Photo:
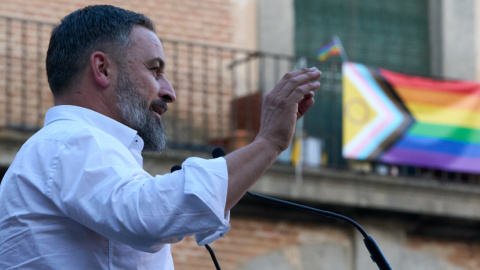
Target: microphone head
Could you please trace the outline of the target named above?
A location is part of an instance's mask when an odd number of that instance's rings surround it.
[[[175,171],[180,170],[183,168],[181,166],[177,165],[173,166],[171,169],[171,173],[173,173]]]
[[[215,148],[212,152],[212,157],[215,158],[222,157],[226,155],[226,154],[222,148]]]

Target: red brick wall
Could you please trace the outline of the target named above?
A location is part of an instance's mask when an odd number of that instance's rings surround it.
[[[70,1],[56,0],[47,1],[45,0],[32,0],[27,2],[19,0],[0,0],[0,15],[26,19],[58,23],[60,19],[69,13],[86,5],[99,4],[108,4],[135,11],[146,15],[154,21],[157,27],[157,32],[159,36],[177,39],[219,44],[230,45],[232,42],[233,29],[231,12],[232,8],[232,1],[220,0],[205,0],[201,1],[181,0],[160,0],[140,1],[136,0],[128,1],[94,1],[74,0]]]
[[[210,245],[214,251],[221,268],[225,270],[230,270],[239,269],[245,263],[259,256],[266,255],[274,251],[285,250],[292,247],[297,247],[304,244],[321,241],[328,242],[343,242],[348,241],[348,235],[345,231],[328,226],[315,226],[307,224],[296,224],[291,222],[281,221],[275,221],[264,219],[240,217],[233,217],[231,221],[231,229],[225,237],[218,240]],[[172,251],[176,270],[185,270],[189,269],[210,270],[215,268],[207,250],[203,247],[198,247],[193,237],[188,237],[179,243],[172,245]]]
[[[329,223],[317,225],[308,223],[257,218],[242,216],[233,216],[231,222],[231,229],[226,236],[211,244],[222,270],[232,270],[245,269],[245,264],[261,257],[280,251],[290,266],[284,269],[312,270],[317,269],[377,269],[374,263],[369,259],[361,260],[356,263],[354,258],[360,256],[368,256],[363,243],[354,244],[353,240],[362,241],[360,237],[353,237],[353,228],[338,227]],[[405,269],[414,264],[418,267],[412,269],[434,269],[429,267],[433,262],[437,265],[446,265],[447,269],[453,269],[476,270],[480,269],[480,244],[474,241],[470,242],[458,240],[441,240],[432,238],[415,236],[405,236],[403,230],[386,230],[393,235],[393,245],[380,240],[381,233],[371,232],[394,269],[398,268]],[[189,237],[178,243],[171,246],[176,270],[183,270],[194,269],[207,270],[215,269],[209,254],[205,248],[197,246],[193,237]],[[296,252],[303,246],[313,254],[320,256],[326,251],[315,250],[316,245],[324,246],[328,249],[337,246],[343,247],[344,252],[337,253],[327,258],[330,262],[325,265],[337,265],[337,268],[327,268],[323,265],[317,265],[313,268],[306,261],[305,257],[300,258]],[[272,262],[267,270],[278,268],[280,263]],[[266,269],[258,268],[254,262],[253,267],[248,269]],[[431,261],[418,259],[418,258],[428,257]],[[380,224],[380,230],[385,230]],[[362,266],[352,266],[358,263]]]
[[[9,25],[5,19],[0,17],[0,126],[10,125],[37,126],[43,123],[44,113],[53,103],[45,74],[44,60],[52,25],[56,24],[67,14],[86,5],[99,3],[96,1],[57,1],[34,0],[27,2],[16,0],[0,0],[0,16],[14,18]],[[189,55],[189,49],[185,44],[178,46],[177,53],[172,43],[164,42],[167,60],[167,76],[176,90],[178,98],[176,103],[172,105],[166,116],[166,120],[176,118],[175,122],[178,128],[178,134],[166,134],[170,138],[174,137],[196,143],[202,143],[208,137],[212,139],[227,136],[224,131],[228,128],[229,118],[229,103],[232,97],[232,86],[227,67],[234,56],[227,50],[220,52],[211,48],[207,52],[197,45]],[[193,1],[185,0],[167,0],[145,1],[102,1],[101,4],[110,4],[145,14],[153,20],[156,25],[158,36],[162,39],[186,41],[203,44],[236,47],[233,43],[234,24],[232,20],[232,1],[218,0]],[[31,20],[24,29],[21,21],[15,19]],[[218,74],[217,67],[223,68],[221,79]],[[35,22],[46,22],[41,27]],[[166,132],[172,132],[168,123]],[[212,132],[206,135],[205,128]],[[178,65],[174,71],[173,63]],[[178,61],[173,58],[176,53]],[[193,116],[193,120],[186,119]]]
[[[440,239],[434,239],[419,237],[413,237],[408,240],[406,246],[409,248],[418,252],[425,252],[441,258],[452,264],[465,269],[480,269],[480,245],[473,238],[471,242],[459,241]]]

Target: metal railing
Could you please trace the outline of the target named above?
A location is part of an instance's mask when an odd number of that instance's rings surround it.
[[[258,52],[161,38],[166,55],[166,74],[176,91],[177,101],[169,106],[169,110],[163,118],[165,123],[169,148],[202,151],[209,151],[218,145],[230,151],[250,142],[258,131],[262,95],[272,89],[284,73],[292,69],[296,60],[291,56]],[[53,99],[47,83],[44,60],[48,45],[48,41],[53,24],[37,21],[0,17],[0,129],[13,129],[31,132],[41,128],[46,110],[53,105]],[[477,175],[447,172],[438,170],[381,164],[369,162],[356,162],[343,159],[341,152],[342,142],[342,80],[340,63],[333,62],[318,66],[323,71],[321,90],[317,91],[315,96],[316,102],[305,122],[305,128],[323,140],[324,167],[342,170],[353,170],[384,175],[436,178],[442,180],[480,183]],[[316,60],[310,59],[309,66],[319,65]]]
[[[261,53],[260,52],[165,39],[161,39],[166,55],[166,74],[176,92],[178,98],[164,118],[165,124],[168,129],[169,145],[173,148],[185,148],[198,150],[209,149],[214,145],[220,146],[230,149],[236,148],[253,139],[258,129],[262,94],[273,88],[274,82],[293,66],[293,57],[285,55]]]
[[[293,57],[287,55],[260,53],[254,51],[181,41],[161,38],[166,54],[166,74],[176,91],[177,101],[171,105],[163,118],[165,123],[169,147],[196,150],[209,150],[215,145],[233,149],[244,144],[253,138],[258,128],[262,93],[274,87],[272,83],[292,68]],[[46,80],[45,59],[50,33],[55,24],[43,22],[0,16],[0,128],[32,132],[42,128],[45,113],[53,104],[53,98]]]

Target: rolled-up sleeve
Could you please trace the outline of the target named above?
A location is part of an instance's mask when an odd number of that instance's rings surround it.
[[[204,245],[212,242],[225,235],[228,231],[230,227],[229,223],[230,213],[225,214],[225,208],[228,183],[228,174],[226,162],[224,158],[219,158],[211,160],[207,160],[196,158],[190,158],[183,164],[185,184],[185,194],[190,194],[199,198],[215,215],[217,219],[216,223],[222,225],[214,227],[210,230],[194,234],[198,245]]]

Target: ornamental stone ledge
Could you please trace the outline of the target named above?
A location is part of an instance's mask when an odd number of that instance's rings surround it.
[[[389,211],[411,214],[468,219],[474,221],[480,221],[480,185],[438,181],[433,179],[423,178],[392,177],[361,173],[352,171],[345,171],[322,168],[318,169],[304,169],[301,185],[296,183],[294,170],[289,166],[274,164],[250,190],[256,193],[280,198],[305,204],[328,204],[348,207]],[[191,152],[170,151],[160,155],[145,155],[144,164],[145,169],[152,174],[159,174],[168,173],[173,165],[180,164],[189,156],[196,156],[204,158],[211,158],[208,154],[201,155]]]
[[[308,202],[319,204],[332,204],[341,206],[400,212],[410,214],[415,214],[476,220],[480,221],[480,185],[464,184],[449,182],[441,182],[437,180],[420,178],[392,177],[358,173],[351,171],[343,171],[328,169],[304,170],[301,184],[296,183],[294,170],[273,166],[250,190],[256,193],[284,198],[290,200]]]

